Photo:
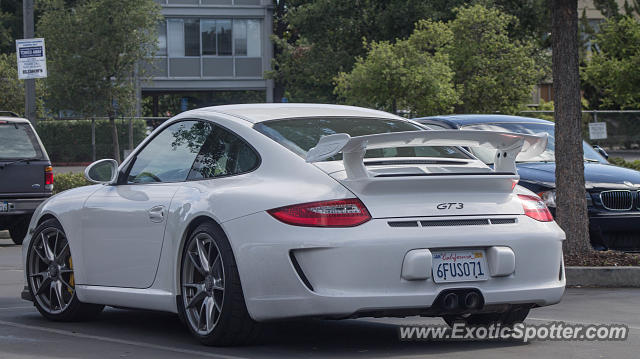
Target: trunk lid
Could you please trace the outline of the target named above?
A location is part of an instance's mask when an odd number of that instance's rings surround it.
[[[8,161],[0,161],[0,196],[9,196],[35,194],[41,195],[45,193],[45,168],[50,165],[48,161],[39,161],[22,162],[10,164]]]
[[[488,169],[481,170],[478,163],[471,163],[468,168],[458,165],[424,165],[402,166],[395,165],[366,167],[375,177],[356,179],[348,179],[344,170],[336,170],[337,163],[318,163],[317,165],[326,172],[332,171],[330,175],[357,196],[366,206],[373,218],[448,216],[483,215],[515,215],[523,213],[523,208],[512,189],[518,179],[518,175],[496,173]]]

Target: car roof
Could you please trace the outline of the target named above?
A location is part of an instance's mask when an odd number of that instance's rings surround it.
[[[428,117],[418,118],[411,119],[420,122],[424,120],[441,121],[450,124],[454,124],[459,127],[467,125],[483,123],[530,123],[549,124],[553,124],[553,122],[541,119],[528,117],[507,115],[485,114],[462,114],[458,115],[432,116]]]
[[[29,123],[29,121],[27,119],[14,117],[0,116],[0,122],[19,123]]]
[[[220,113],[230,115],[243,120],[254,123],[278,119],[310,117],[369,117],[407,120],[406,119],[386,112],[359,107],[338,105],[318,104],[264,103],[266,104],[251,104],[229,105],[207,107],[193,110],[188,112],[195,113],[211,114]]]

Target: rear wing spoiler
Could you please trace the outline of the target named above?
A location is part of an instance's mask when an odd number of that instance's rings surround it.
[[[487,147],[497,150],[494,160],[494,172],[502,172],[517,173],[515,161],[518,154],[525,160],[542,154],[546,148],[548,139],[546,134],[538,135],[529,135],[506,132],[500,132],[473,130],[422,130],[418,131],[395,132],[352,137],[345,133],[339,133],[321,137],[317,144],[307,152],[306,162],[310,163],[322,161],[339,153],[343,153],[343,160],[346,174],[349,179],[356,179],[369,177],[369,173],[366,169],[363,161],[366,150],[393,147],[446,146]]]

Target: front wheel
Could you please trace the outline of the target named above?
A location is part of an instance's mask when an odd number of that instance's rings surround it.
[[[186,242],[181,261],[181,294],[178,305],[180,315],[193,335],[203,344],[221,346],[247,344],[258,336],[258,324],[250,318],[246,307],[235,260],[228,239],[222,230],[212,223],[203,223],[195,229]]]
[[[45,221],[35,229],[32,239],[29,245],[26,265],[28,288],[36,307],[43,316],[53,321],[73,321],[89,319],[98,315],[103,309],[102,305],[89,304],[80,302],[76,295],[74,279],[73,264],[68,240],[60,223],[55,218]]]

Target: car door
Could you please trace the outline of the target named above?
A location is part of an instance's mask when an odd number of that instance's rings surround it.
[[[182,120],[167,126],[142,148],[138,151],[126,170],[126,174],[117,185],[106,185],[90,196],[85,203],[83,214],[83,251],[86,283],[79,284],[136,288],[147,288],[151,286],[155,277],[162,247],[167,215],[173,196],[186,180],[193,163],[202,146],[212,129],[212,124],[204,121],[192,120]]]

